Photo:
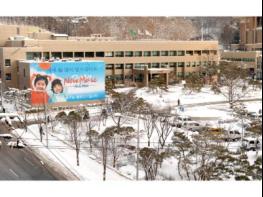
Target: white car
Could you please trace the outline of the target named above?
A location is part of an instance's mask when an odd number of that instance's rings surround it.
[[[191,117],[189,116],[178,116],[177,119],[179,121],[187,122],[188,121],[192,121]]]
[[[176,117],[176,118],[173,124],[171,125],[179,128],[180,128],[184,125],[182,124],[186,122],[192,121],[192,120],[190,116],[180,116]]]
[[[0,134],[0,138],[9,139],[13,138],[12,137],[12,135],[8,134]]]
[[[205,128],[197,122],[193,121],[186,121],[188,122],[184,122],[182,125],[182,127],[184,127],[186,129],[191,131],[195,131],[199,132],[203,130]]]
[[[12,141],[8,142],[8,144],[7,145],[11,148],[24,148],[25,146],[25,144],[20,140],[19,139],[17,143],[17,141]]]
[[[241,139],[241,133],[239,131],[235,130],[229,130],[231,131],[226,131],[225,134],[225,138],[224,136],[225,141],[236,141]]]
[[[246,138],[245,140],[244,138],[244,142],[243,146],[246,150],[250,151],[251,150],[256,151],[256,150],[261,148],[261,143],[259,139],[251,138]]]
[[[248,115],[250,118],[255,120],[258,119],[262,119],[262,114],[260,114],[256,112],[249,112]]]

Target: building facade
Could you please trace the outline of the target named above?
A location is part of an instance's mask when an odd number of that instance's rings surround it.
[[[246,17],[241,19],[240,24],[240,40],[239,44],[233,44],[232,47],[233,50],[237,50],[256,51],[262,51],[262,17],[258,17]]]
[[[218,41],[182,41],[160,40],[142,40],[126,41],[118,40],[97,35],[92,38],[90,37],[69,37],[65,35],[60,35],[47,32],[36,32],[29,34],[35,36],[17,36],[9,32],[10,36],[0,47],[0,58],[1,76],[5,87],[19,87],[19,75],[23,74],[23,70],[20,69],[19,62],[26,60],[34,60],[38,59],[45,60],[54,59],[81,60],[100,60],[105,62],[106,66],[106,79],[110,79],[115,80],[116,84],[128,85],[133,84],[140,86],[147,86],[153,77],[157,75],[163,75],[167,84],[176,78],[181,79],[185,77],[192,72],[199,72],[202,66],[212,63],[219,63],[218,45]],[[0,35],[3,28],[0,28]]]
[[[247,69],[249,73],[253,78],[261,80],[262,78],[262,52],[260,51],[225,51],[221,53],[221,60],[225,61],[230,61],[235,62],[239,64],[245,69]]]

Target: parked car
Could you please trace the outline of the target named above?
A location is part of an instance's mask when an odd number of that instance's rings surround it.
[[[241,133],[239,131],[235,130],[231,130],[229,131],[225,131],[224,140],[227,141],[236,141],[241,139]]]
[[[12,137],[12,135],[10,134],[0,134],[0,138],[9,139],[13,138]]]
[[[191,117],[189,116],[178,116],[177,119],[179,121],[187,122],[188,121],[192,121]]]
[[[245,139],[244,140],[243,148],[244,146],[245,150],[250,151],[250,150],[255,151],[258,149],[260,149],[261,145],[260,141],[258,140],[260,139],[250,138],[247,138]]]
[[[187,122],[192,121],[191,117],[189,116],[178,116],[178,118],[177,116],[175,120],[172,124],[172,126],[180,128],[182,127],[183,123]]]
[[[189,121],[182,123],[182,127],[183,127],[188,130],[192,131],[196,131],[199,132],[203,130],[204,130],[204,126],[200,125],[198,122],[192,121]]]
[[[254,120],[258,119],[262,119],[262,114],[260,114],[256,112],[251,112],[247,113],[248,116],[249,117]]]
[[[16,141],[12,141],[8,142],[8,144],[7,145],[11,148],[24,148],[25,146],[25,144],[20,140]]]

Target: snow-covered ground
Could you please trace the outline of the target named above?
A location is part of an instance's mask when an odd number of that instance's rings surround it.
[[[197,105],[200,103],[223,102],[227,100],[224,96],[215,94],[207,87],[203,88],[201,92],[189,94],[185,93],[182,86],[178,85],[174,86],[170,86],[168,92],[162,92],[162,95],[150,92],[146,88],[136,89],[136,95],[143,98],[155,107],[162,108],[170,107],[180,115],[184,115],[189,116],[202,124],[208,124],[212,127],[222,127],[229,130],[237,130],[242,131],[241,122],[234,114],[227,103],[223,103],[208,105]],[[76,153],[70,140],[69,132],[67,127],[59,122],[55,124],[54,131],[49,137],[49,148],[46,148],[45,136],[42,144],[40,143],[38,125],[33,125],[29,126],[29,130],[26,134],[22,129],[15,129],[14,134],[21,136],[27,144],[44,155],[50,160],[61,165],[70,170],[81,180],[102,180],[102,165],[98,156],[99,151],[90,152],[87,148],[88,144],[84,144],[80,154],[80,166],[76,166]],[[107,180],[127,180],[136,178],[136,170],[135,153],[130,157],[122,155],[121,159],[117,163],[116,170],[109,166],[111,165],[110,161],[107,173]],[[159,172],[160,179],[173,180],[181,180],[177,170],[177,165],[178,161],[174,156],[164,160]],[[147,147],[147,136],[143,124],[143,120],[131,117],[124,117],[128,120],[121,126],[129,126],[133,127],[135,131],[140,130],[140,148]],[[243,99],[261,99],[260,101],[255,101],[243,102],[249,112],[257,112],[262,109],[262,92],[259,90],[246,95]],[[168,137],[166,145],[170,144],[172,141],[173,132],[183,132],[190,140],[192,135],[196,135],[196,132],[192,132],[182,128],[178,128],[174,127]],[[108,127],[116,125],[111,116],[108,118],[105,125],[101,124],[97,125],[93,128],[100,134]],[[232,142],[228,144],[229,150],[236,152],[241,146],[240,142]],[[93,118],[100,112],[101,107],[90,107],[88,110]],[[158,144],[158,136],[156,131],[154,131],[151,140],[151,147],[156,147]],[[256,160],[256,152],[250,151],[247,154],[251,164]],[[7,112],[15,112],[14,107],[10,104],[6,104]],[[177,110],[177,104],[178,98],[184,107],[183,111]],[[121,88],[116,91],[126,93],[134,88]],[[144,179],[144,171],[140,167],[139,174],[140,179]],[[34,114],[27,116],[28,120],[37,120]],[[129,144],[136,147],[136,138],[133,138]],[[54,118],[58,111],[48,112]],[[227,123],[220,123],[220,120],[231,121]],[[82,134],[83,140],[86,136],[84,131]],[[257,154],[262,155],[261,149]],[[188,104],[198,104],[191,106]],[[1,121],[5,121],[3,118]],[[158,120],[156,124],[158,125]]]
[[[176,106],[179,98],[181,105],[196,104],[203,103],[216,102],[220,102],[227,101],[226,97],[221,94],[216,94],[212,91],[210,86],[205,86],[207,87],[202,88],[201,92],[195,93],[197,92],[193,92],[190,94],[186,93],[184,90],[182,85],[176,85],[172,86],[168,86],[168,92],[163,91],[159,91],[159,93],[155,93],[151,92],[148,88],[144,88],[138,89],[135,94],[139,97],[141,97],[151,104],[155,107],[162,108],[173,106]],[[261,90],[257,90],[255,91],[251,91],[242,98],[240,99],[262,99],[262,92]]]
[[[40,142],[39,134],[38,129],[38,125],[30,125],[27,133],[22,129],[17,129],[13,131],[13,134],[20,136],[24,136],[23,137],[24,142],[33,149],[37,149],[43,154],[50,160],[59,164],[70,170],[81,180],[102,180],[103,170],[102,164],[97,161],[90,155],[84,150],[80,150],[80,166],[76,166],[76,154],[74,149],[60,140],[54,135],[49,135],[48,144],[48,149],[46,146],[46,139],[44,135],[43,143]],[[107,170],[106,180],[130,180],[129,178],[122,175],[113,169],[109,168]]]

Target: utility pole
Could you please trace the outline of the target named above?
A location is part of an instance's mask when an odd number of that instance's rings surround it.
[[[48,149],[48,134],[47,119],[47,102],[46,98],[45,91],[42,91],[43,95],[44,104],[44,108],[45,122],[46,136],[46,145]]]
[[[201,26],[201,41],[203,41],[203,21],[202,19]]]
[[[139,134],[140,132],[139,128],[140,129],[139,125],[140,117],[140,113],[138,117],[137,130],[137,140],[136,155],[136,179],[138,182],[139,178],[139,150],[140,138]]]

